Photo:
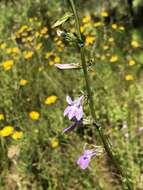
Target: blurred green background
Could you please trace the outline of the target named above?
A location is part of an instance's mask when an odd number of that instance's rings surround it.
[[[66,106],[66,95],[70,95],[74,99],[84,93],[85,94],[85,85],[82,70],[71,70],[61,71],[54,66],[55,63],[80,63],[80,57],[78,47],[57,35],[57,30],[64,31],[65,35],[69,32],[75,33],[74,19],[73,17],[67,22],[57,28],[52,28],[53,24],[67,12],[71,11],[67,0],[1,0],[0,5],[1,9],[0,14],[0,130],[0,190],[94,190],[118,190],[122,189],[121,184],[118,183],[116,170],[112,166],[105,153],[97,157],[92,160],[88,169],[83,172],[76,163],[76,161],[82,153],[85,143],[102,145],[97,135],[93,126],[87,125],[78,127],[73,131],[67,134],[62,133],[63,129],[67,127],[71,123],[63,116],[63,112]],[[143,11],[143,4],[141,0],[118,0],[114,1],[96,0],[77,0],[76,2],[78,9],[82,33],[85,41],[86,57],[91,83],[95,106],[97,123],[101,125],[115,151],[115,156],[121,166],[126,172],[135,190],[143,190],[143,138],[142,134],[143,126],[143,80],[142,76],[143,60],[143,40],[142,35]],[[84,103],[84,118],[89,119],[90,114],[86,97]]]

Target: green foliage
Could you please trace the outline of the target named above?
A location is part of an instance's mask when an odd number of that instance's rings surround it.
[[[22,137],[18,139],[13,139],[12,134],[7,137],[0,136],[0,190],[19,189],[26,190],[30,189],[37,190],[82,190],[121,189],[117,181],[116,171],[112,168],[110,162],[104,153],[99,157],[93,159],[88,170],[83,171],[77,166],[76,161],[82,153],[84,143],[101,144],[93,126],[79,126],[77,130],[68,134],[62,134],[63,129],[72,123],[67,121],[63,115],[63,111],[66,106],[65,98],[68,93],[73,99],[79,96],[83,93],[85,95],[84,106],[84,113],[85,119],[90,119],[85,90],[85,84],[83,78],[83,73],[81,69],[77,70],[61,71],[54,66],[55,63],[80,63],[79,48],[68,41],[65,36],[61,37],[57,36],[56,28],[52,27],[56,20],[58,20],[54,26],[68,34],[70,34],[78,40],[74,28],[74,22],[70,14],[66,15],[63,20],[62,15],[67,12],[66,1],[62,2],[58,0],[51,1],[41,0],[36,1],[30,0],[9,2],[0,2],[1,7],[0,18],[0,87],[0,133],[5,126],[10,125],[14,127],[14,131],[23,131]],[[81,11],[80,17],[81,23],[81,29],[84,40],[86,52],[88,69],[90,76],[95,107],[96,121],[101,125],[111,144],[115,155],[121,167],[125,170],[135,189],[142,189],[143,185],[142,173],[143,157],[142,137],[143,111],[142,68],[142,40],[141,31],[137,29],[133,29],[129,23],[121,19],[127,9],[127,6],[120,6],[115,16],[113,14],[109,20],[111,11],[105,1],[100,2],[90,1],[80,1],[77,2]],[[111,2],[111,9],[117,9],[124,1]],[[33,120],[30,114],[33,111],[39,114],[38,119]],[[54,102],[46,103],[46,99],[54,96],[58,97]],[[102,15],[103,11],[108,13],[106,17]],[[5,116],[1,120],[1,114]]]

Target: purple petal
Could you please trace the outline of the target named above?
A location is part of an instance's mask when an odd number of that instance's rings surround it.
[[[77,109],[76,114],[75,116],[78,121],[82,119],[83,115],[83,110],[82,106],[81,106]]]
[[[87,156],[92,154],[94,152],[92,150],[88,150],[88,149],[84,151],[84,155],[86,155]]]
[[[69,126],[69,127],[64,129],[63,132],[64,133],[65,133],[74,129],[77,125],[76,123],[73,124]]]
[[[64,111],[64,116],[68,115],[72,107],[70,106],[68,106]]]
[[[55,64],[56,67],[60,69],[74,69],[79,68],[79,66],[75,64]]]
[[[73,103],[72,99],[68,96],[66,96],[66,100],[69,105],[71,105]]]
[[[83,95],[81,96],[76,100],[73,102],[75,103],[77,107],[81,105],[84,97]]]
[[[94,151],[90,150],[85,150],[84,152],[84,156],[88,157],[89,158],[90,158],[97,155]]]
[[[77,111],[77,108],[75,106],[71,106],[71,109],[68,115],[69,120],[71,120],[75,115]]]
[[[90,161],[90,158],[88,158],[83,155],[84,156],[82,156],[77,160],[77,164],[81,167],[81,169],[85,170],[88,166]]]

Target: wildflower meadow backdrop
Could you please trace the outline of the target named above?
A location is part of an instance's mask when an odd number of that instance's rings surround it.
[[[143,67],[143,0],[22,0],[0,0],[0,7],[0,190],[143,190]]]

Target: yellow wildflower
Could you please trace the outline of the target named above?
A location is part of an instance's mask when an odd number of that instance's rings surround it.
[[[44,103],[47,105],[54,104],[57,100],[57,96],[53,95],[52,95],[48,97],[47,97]]]
[[[133,76],[130,74],[129,74],[125,76],[125,80],[128,81],[129,81],[133,80]]]
[[[12,49],[12,53],[18,54],[20,50],[19,49],[18,47],[13,47]]]
[[[33,111],[29,113],[29,117],[33,120],[38,120],[40,116],[40,113],[36,111]]]
[[[52,138],[50,142],[52,148],[57,148],[59,145],[59,140],[56,138]]]
[[[12,135],[11,137],[16,140],[16,139],[20,139],[23,135],[23,132],[21,131],[15,131]]]
[[[38,50],[42,48],[43,44],[42,43],[38,43],[35,47],[35,50]]]
[[[4,120],[5,118],[3,114],[0,114],[0,120]]]
[[[110,42],[114,42],[114,38],[112,37],[111,37],[107,40]]]
[[[19,32],[19,34],[24,32],[24,31],[28,29],[28,26],[26,25],[25,25],[21,26],[21,27],[17,32],[18,34]]]
[[[83,23],[86,23],[91,21],[91,17],[89,16],[84,16],[82,20]]]
[[[40,36],[40,34],[37,30],[35,33],[35,36],[36,38]]]
[[[60,63],[61,60],[60,57],[56,56],[54,59],[55,64],[56,63]]]
[[[88,45],[93,44],[94,40],[95,42],[95,37],[91,36],[87,36],[85,40],[85,44]]]
[[[5,71],[6,70],[10,70],[12,67],[14,63],[14,61],[12,60],[8,60],[4,62],[3,61],[2,65]]]
[[[31,24],[34,20],[34,18],[29,18],[28,20]]]
[[[112,62],[113,63],[118,61],[119,60],[118,56],[115,55],[111,57],[110,62]]]
[[[32,57],[34,53],[33,51],[25,51],[24,54],[24,58],[27,60],[31,58],[32,58]]]
[[[26,32],[24,32],[20,35],[23,37],[29,36],[28,35],[28,33]]]
[[[19,83],[21,87],[22,86],[24,86],[29,82],[27,80],[23,79],[21,79]]]
[[[117,29],[118,25],[117,27],[117,24],[112,24],[112,26],[110,26],[114,29]]]
[[[95,22],[94,25],[95,27],[99,27],[103,25],[103,23],[101,22]]]
[[[47,59],[54,54],[52,53],[54,52],[47,52],[45,55],[45,59]]]
[[[12,134],[13,134],[14,128],[11,126],[6,126],[0,131],[0,135],[4,137],[9,136]]]
[[[131,46],[134,48],[138,48],[140,46],[138,42],[139,41],[133,40],[131,42]]]
[[[49,65],[53,65],[54,64],[54,60],[53,62],[52,60],[48,62]]]
[[[83,33],[85,29],[85,27],[84,26],[80,26],[80,31]]]
[[[57,47],[58,46],[62,45],[62,41],[60,40],[59,39],[56,43]]]
[[[85,29],[88,28],[92,27],[92,24],[90,23],[85,23],[84,26]]]
[[[101,12],[101,16],[104,17],[108,17],[109,15],[110,14],[106,11],[102,11],[104,12]]]
[[[40,32],[42,34],[46,34],[48,30],[48,28],[47,27],[43,27]]]
[[[135,60],[132,59],[131,61],[130,59],[128,64],[131,66],[135,65],[136,64]]]
[[[35,39],[31,36],[30,36],[26,38],[27,43],[28,42],[31,42]]]
[[[1,45],[0,43],[0,48],[3,49],[5,49],[7,45],[6,43],[2,43]]]

